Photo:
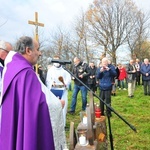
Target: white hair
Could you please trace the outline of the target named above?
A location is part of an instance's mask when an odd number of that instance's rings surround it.
[[[144,62],[149,62],[149,60],[150,59],[146,58],[145,57]]]
[[[5,49],[6,49],[6,42],[2,40],[0,40],[0,48]]]
[[[109,62],[108,58],[104,57],[102,60],[102,62]]]

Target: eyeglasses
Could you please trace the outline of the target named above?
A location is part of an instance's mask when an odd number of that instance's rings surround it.
[[[1,49],[8,53],[9,53],[9,51],[5,49],[1,48],[0,49]]]

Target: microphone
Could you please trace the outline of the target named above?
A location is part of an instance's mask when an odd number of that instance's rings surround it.
[[[53,59],[52,58],[51,63],[58,63],[62,65],[71,64],[71,61],[67,60],[61,60],[57,59]]]

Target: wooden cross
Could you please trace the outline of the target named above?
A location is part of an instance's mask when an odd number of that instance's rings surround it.
[[[44,27],[44,24],[43,23],[39,23],[38,20],[38,14],[39,13],[35,12],[35,21],[30,21],[29,19],[28,24],[35,25],[36,29],[35,27],[35,37],[36,41],[39,41],[38,34],[38,26]],[[36,73],[38,73],[38,64],[36,64],[35,68],[36,66]]]

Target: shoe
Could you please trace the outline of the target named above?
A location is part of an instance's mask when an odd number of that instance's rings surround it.
[[[114,93],[114,96],[116,96],[116,93]]]
[[[75,111],[69,110],[68,113],[72,115],[76,112]]]
[[[131,95],[131,97],[134,97],[134,95]]]
[[[125,88],[123,88],[123,90],[128,90]]]
[[[130,98],[132,98],[132,96],[127,96]]]

